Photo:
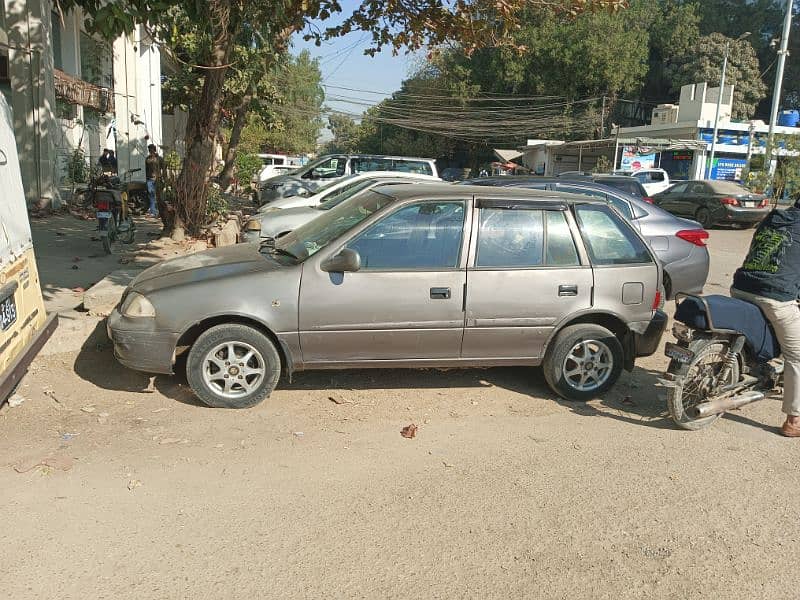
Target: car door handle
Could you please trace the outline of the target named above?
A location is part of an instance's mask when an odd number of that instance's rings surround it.
[[[430,289],[430,299],[451,299],[451,289],[448,287],[434,287]]]
[[[578,285],[559,285],[558,290],[558,295],[562,297],[569,296],[573,297],[578,295]]]

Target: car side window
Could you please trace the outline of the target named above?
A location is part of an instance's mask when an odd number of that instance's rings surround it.
[[[645,184],[649,182],[649,179],[648,174],[643,172],[644,173],[637,173],[633,175],[634,178],[638,180],[641,184]]]
[[[701,182],[695,182],[689,186],[689,193],[702,194],[706,191],[705,185]]]
[[[566,211],[546,211],[546,265],[551,266],[557,266],[564,267],[581,265],[572,233],[566,220]]]
[[[652,262],[651,256],[642,240],[636,235],[628,224],[616,214],[605,206],[597,204],[576,205],[575,210],[578,224],[585,242],[592,264],[601,266],[608,265],[639,264]]]
[[[650,173],[650,178],[652,182],[663,182],[664,180],[664,173],[663,173],[659,171],[655,171]]]
[[[633,213],[630,204],[627,202],[610,194],[607,197],[610,204],[616,209],[625,217],[629,219],[633,218]]]
[[[485,208],[480,210],[480,216],[475,267],[484,267],[507,268],[541,266],[544,262],[544,225],[543,212],[538,210],[526,210],[499,208]]]
[[[680,183],[682,184],[677,184],[670,188],[666,193],[671,194],[681,194],[686,192],[688,185],[687,183]]]
[[[465,202],[425,202],[404,207],[395,211],[369,227],[349,243],[347,247],[357,251],[361,258],[361,270],[378,269],[450,269],[458,267],[464,227]]]

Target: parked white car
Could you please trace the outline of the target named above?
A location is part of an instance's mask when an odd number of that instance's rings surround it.
[[[377,155],[354,154],[344,155],[325,155],[289,174],[279,176],[258,185],[255,200],[260,205],[303,194],[310,195],[315,193],[324,185],[349,175],[368,172],[388,171],[439,177],[434,159]]]
[[[375,181],[387,179],[396,180],[400,179],[427,180],[433,182],[441,182],[440,178],[434,176],[411,173],[387,171],[370,171],[346,176],[330,183],[314,192],[305,192],[312,195],[298,195],[277,200],[263,206],[259,212],[271,212],[275,210],[302,207],[315,207],[337,195],[342,194],[352,189],[360,187],[364,180]]]
[[[633,171],[629,174],[640,182],[647,192],[650,197],[667,189],[671,185],[669,175],[664,169],[656,168],[646,168]]]

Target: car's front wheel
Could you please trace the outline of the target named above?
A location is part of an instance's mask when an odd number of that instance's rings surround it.
[[[201,334],[190,350],[187,361],[187,379],[192,389],[200,400],[208,406],[220,408],[247,408],[258,404],[270,395],[279,380],[281,366],[280,357],[272,341],[261,332],[249,326],[238,324],[223,324],[211,328]]]
[[[569,326],[560,331],[549,347],[543,363],[543,368],[546,381],[553,391],[567,400],[580,401],[587,401],[601,395],[612,387],[620,377],[623,365],[623,351],[621,343],[614,333],[599,325],[587,323]]]

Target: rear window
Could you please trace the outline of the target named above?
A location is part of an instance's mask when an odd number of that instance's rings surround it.
[[[641,264],[652,262],[651,256],[644,243],[620,217],[606,206],[600,205],[584,205],[576,205],[576,217],[590,257],[592,264],[602,266],[608,265]]]
[[[351,159],[351,173],[357,173],[375,171],[389,171],[402,172],[426,175],[433,175],[433,171],[429,162],[421,160],[405,159],[378,157],[357,157]]]
[[[717,180],[708,181],[708,184],[714,193],[739,195],[740,194],[748,194],[749,190],[738,184],[729,181]]]

